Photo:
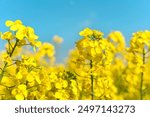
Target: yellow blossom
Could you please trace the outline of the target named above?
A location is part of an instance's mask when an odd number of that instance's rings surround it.
[[[7,53],[3,53],[2,56],[2,61],[7,62],[5,63],[11,64],[12,62],[11,58]]]
[[[10,40],[14,39],[14,34],[13,36],[12,32],[8,31],[3,34],[1,34],[1,38],[5,40]]]
[[[63,38],[57,35],[56,34],[53,38],[53,41],[56,43],[61,44],[63,42]]]
[[[90,28],[86,28],[78,34],[80,34],[80,36],[89,37],[87,36],[92,36],[93,32]]]

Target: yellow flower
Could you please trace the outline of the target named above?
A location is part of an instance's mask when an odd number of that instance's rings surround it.
[[[38,40],[38,36],[34,34],[34,29],[33,28],[28,26],[29,27],[26,27],[27,32],[26,35],[27,39],[28,37],[29,42],[32,42],[36,40],[37,38]]]
[[[66,100],[69,98],[69,95],[66,90],[60,89],[62,90],[58,90],[55,94],[55,98],[57,99]]]
[[[71,84],[72,90],[75,95],[77,95],[78,91],[77,86],[77,84],[75,80],[71,80]]]
[[[17,80],[18,79],[22,79],[23,77],[22,73],[20,72],[19,71],[16,75]]]
[[[9,27],[13,25],[15,23],[13,21],[9,20],[8,19],[5,23],[6,26]]]
[[[96,52],[94,48],[91,48],[90,53],[92,57],[95,57],[96,56]]]
[[[26,85],[22,84],[18,86],[18,89],[22,90],[26,90]]]
[[[24,96],[22,94],[18,94],[14,97],[18,100],[24,100]]]
[[[11,93],[13,94],[11,95],[14,95],[17,100],[23,100],[27,97],[28,93],[27,89],[25,88],[27,88],[26,85],[22,84],[19,85],[19,86],[13,89]]]
[[[88,37],[88,36],[92,36],[93,35],[93,31],[89,28],[86,28],[78,34],[81,36]]]
[[[10,22],[6,24],[9,24],[10,26],[10,30],[12,31],[16,31],[21,28],[22,28],[23,25],[22,24],[21,20],[17,20],[15,21],[10,23]]]
[[[29,66],[31,66],[36,67],[37,65],[36,61],[34,57],[29,57],[22,55],[22,65]]]
[[[102,32],[97,30],[93,30],[93,34],[96,39],[101,39],[103,35],[103,33]]]
[[[117,51],[120,51],[125,49],[125,39],[121,32],[119,31],[113,31],[115,32],[111,32],[108,36],[108,40],[113,43],[114,46],[116,47]]]
[[[61,44],[63,42],[63,38],[62,38],[57,35],[56,34],[53,38],[53,41],[56,43]]]
[[[102,49],[100,47],[96,47],[95,50],[96,54],[101,54],[102,53]]]
[[[39,48],[39,52],[41,56],[45,56],[46,55],[49,57],[53,57],[55,53],[55,49],[53,45],[49,43],[43,43],[43,45]]]
[[[2,79],[1,84],[3,84],[5,86],[11,87],[15,85],[16,85],[16,83],[12,78],[4,76]]]
[[[39,47],[43,44],[39,41],[36,41],[34,45],[36,46],[34,47]]]
[[[11,64],[12,62],[11,58],[7,53],[3,53],[2,56],[2,61],[7,62],[5,63]]]
[[[19,29],[16,33],[16,37],[18,40],[22,40],[26,37],[27,31],[25,27],[23,29],[23,27]]]
[[[58,89],[66,88],[68,86],[68,82],[65,80],[60,79],[55,83],[55,87]]]
[[[26,77],[27,81],[32,82],[34,81],[34,78],[31,73],[32,73],[32,70],[30,74],[26,75],[28,76]]]
[[[10,40],[14,39],[14,34],[13,36],[12,32],[9,31],[5,32],[5,33],[1,35],[1,38],[5,40]]]
[[[133,33],[133,35],[130,42],[130,51],[134,52],[143,53],[143,48],[148,49],[146,50],[150,49],[149,46],[150,48],[150,38],[149,34],[150,36],[150,31],[146,31],[148,30],[144,31],[140,31],[135,33]]]

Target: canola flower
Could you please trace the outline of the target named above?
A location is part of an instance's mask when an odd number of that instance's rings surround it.
[[[63,38],[57,35],[54,35],[53,40],[55,43],[60,44],[63,42]]]
[[[118,31],[114,31],[109,33],[105,39],[103,32],[96,30],[86,28],[79,32],[81,38],[75,43],[75,47],[70,52],[65,64],[59,64],[55,63],[56,47],[52,44],[47,42],[41,43],[38,39],[38,37],[32,27],[24,25],[21,20],[12,21],[8,19],[5,24],[9,31],[4,32],[0,32],[0,36],[2,40],[6,42],[5,50],[0,53],[0,99],[7,100],[11,99],[16,100],[93,100],[134,99],[150,99],[150,72],[149,74],[150,66],[150,59],[149,54],[150,48],[150,31],[147,30],[143,31],[135,32],[131,38],[129,47],[126,46],[125,39],[122,33]],[[60,44],[63,42],[63,38],[56,35],[53,39],[54,43]]]

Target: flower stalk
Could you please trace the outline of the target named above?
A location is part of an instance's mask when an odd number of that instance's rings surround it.
[[[92,70],[91,72],[91,76],[90,74],[91,82],[91,99],[94,100],[94,78],[92,74]],[[93,65],[92,64],[92,60],[90,60],[90,69],[92,69]]]
[[[140,100],[143,100],[143,88],[142,90],[143,86],[143,82],[144,76],[144,71],[141,72],[140,86]],[[145,53],[146,55],[145,50],[143,47],[142,58],[142,62],[144,66],[145,64]]]
[[[7,61],[6,63],[5,61],[4,66],[2,69],[2,71],[0,75],[0,84],[1,82],[1,81],[4,75],[4,73],[8,65]],[[16,42],[13,48],[12,47],[12,51],[9,53],[8,53],[11,58],[17,46],[18,40],[16,38]],[[9,44],[10,44],[10,43],[9,42]]]

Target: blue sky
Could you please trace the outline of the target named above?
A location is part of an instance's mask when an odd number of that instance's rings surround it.
[[[39,39],[43,42],[51,42],[54,35],[58,35],[64,38],[64,41],[57,51],[57,62],[62,62],[67,56],[70,49],[74,48],[75,42],[80,38],[78,34],[80,30],[84,29],[86,26],[91,28],[100,30],[105,33],[105,37],[110,31],[118,30],[122,32],[126,38],[126,42],[129,43],[129,40],[133,32],[140,30],[144,30],[146,29],[150,30],[150,0],[0,0],[0,31],[5,32],[7,29],[4,24],[6,20],[14,20],[18,19],[22,20],[25,25],[32,26],[35,30],[36,34],[40,37]],[[3,49],[4,42],[0,40],[0,49]]]

